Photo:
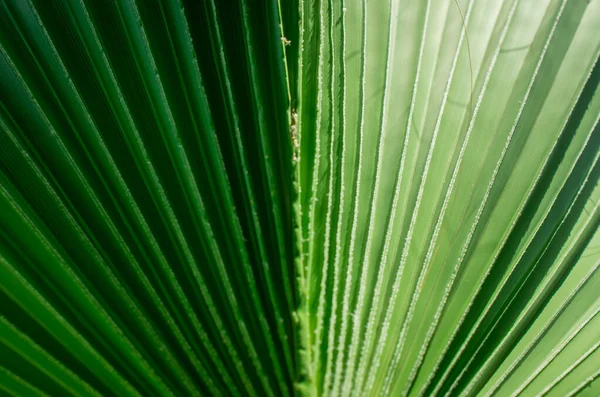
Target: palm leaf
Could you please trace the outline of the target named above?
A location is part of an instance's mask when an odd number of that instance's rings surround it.
[[[600,390],[600,248],[600,164],[600,64],[600,2],[572,0],[475,0],[279,1],[2,0],[0,12],[0,395],[270,395],[427,395],[536,396],[597,395]]]

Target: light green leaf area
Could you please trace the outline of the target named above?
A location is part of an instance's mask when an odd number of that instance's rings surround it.
[[[301,147],[300,162],[302,233],[301,281],[306,286],[304,322],[307,388],[316,395],[565,395],[595,378],[599,365],[593,361],[600,335],[594,321],[599,301],[594,277],[598,261],[594,240],[598,224],[597,197],[600,99],[597,93],[600,9],[599,4],[573,1],[453,1],[302,2],[303,39],[301,51],[300,118]]]
[[[600,396],[600,8],[594,0],[0,0],[0,396],[575,396]]]

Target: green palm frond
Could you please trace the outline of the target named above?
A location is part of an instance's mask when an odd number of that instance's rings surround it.
[[[596,396],[600,394],[600,123],[600,2],[595,0],[199,0],[0,0],[0,396],[189,396],[194,395],[309,396]]]

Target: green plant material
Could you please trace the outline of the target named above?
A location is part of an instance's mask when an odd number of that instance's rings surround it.
[[[596,396],[600,394],[600,101],[600,1],[590,0],[318,0],[160,0],[0,0],[0,395],[149,396],[234,395],[263,396],[463,396]]]
[[[304,281],[306,285],[305,323],[307,367],[305,384],[312,394],[353,395],[539,394],[576,360],[592,358],[600,337],[594,321],[599,302],[592,286],[597,264],[592,238],[597,228],[596,198],[599,105],[597,93],[600,9],[595,3],[567,1],[446,1],[366,2],[336,1],[302,4],[303,38],[301,56],[300,128],[302,145],[300,165]],[[581,378],[556,382],[546,393],[561,385],[563,395],[597,370],[598,364],[581,364]],[[581,303],[579,309],[564,305],[559,295]]]

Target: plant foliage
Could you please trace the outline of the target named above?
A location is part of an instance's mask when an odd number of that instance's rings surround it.
[[[195,395],[306,396],[563,396],[600,394],[600,161],[600,0],[0,0],[0,396],[191,396]]]

